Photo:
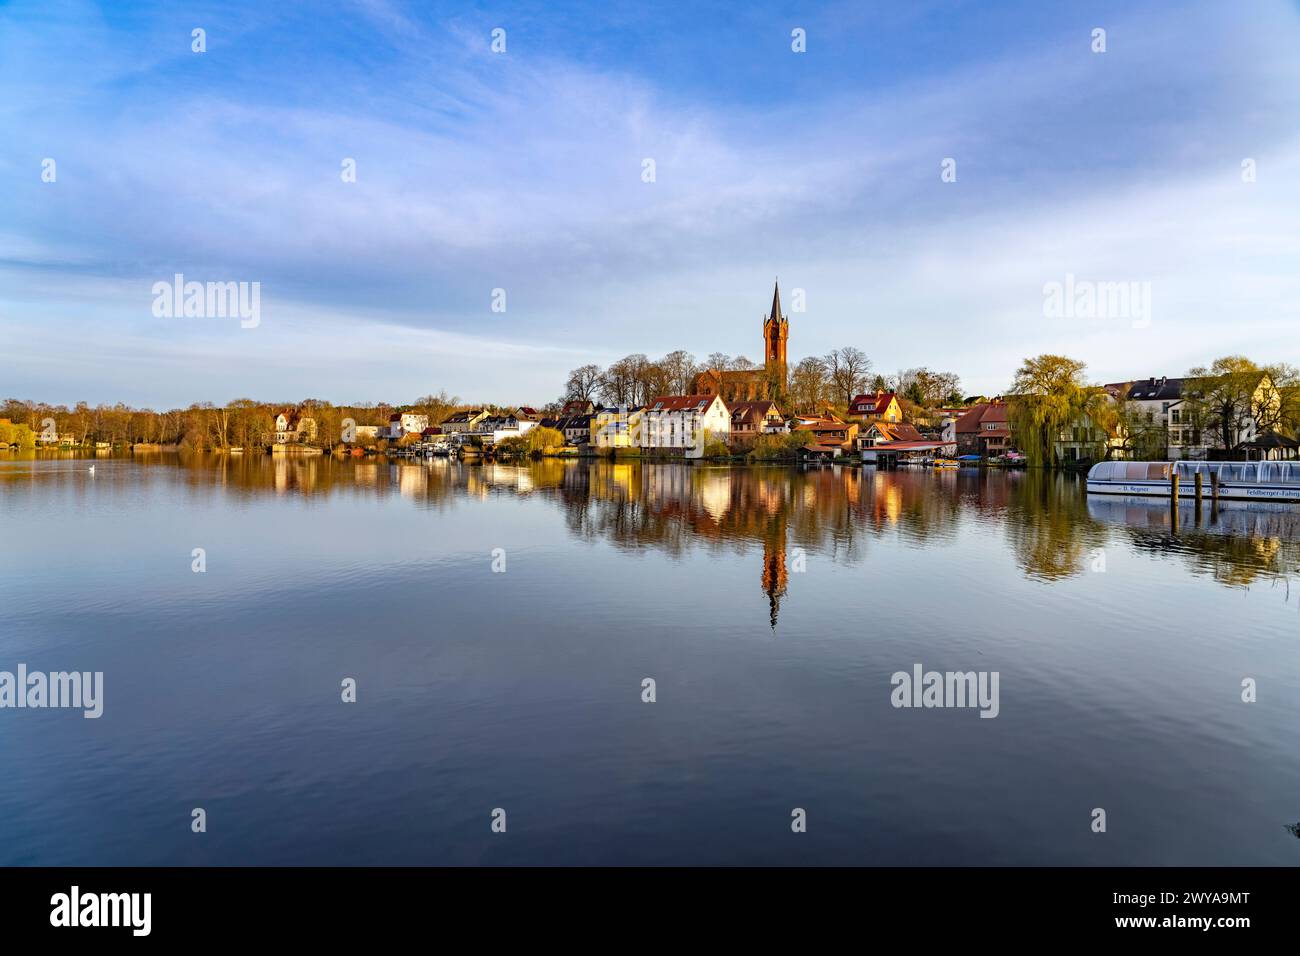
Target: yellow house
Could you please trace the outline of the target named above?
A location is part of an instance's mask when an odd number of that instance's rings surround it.
[[[606,449],[638,447],[638,436],[641,425],[643,408],[622,406],[598,409],[592,416],[590,423],[590,447]]]
[[[856,396],[849,405],[848,414],[850,418],[859,419],[865,424],[877,421],[899,423],[903,421],[902,412],[895,393],[879,391],[873,394],[864,394]]]

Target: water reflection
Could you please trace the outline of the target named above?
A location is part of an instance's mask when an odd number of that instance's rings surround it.
[[[1280,601],[1298,560],[1300,507],[1243,503],[1172,512],[1164,501],[1087,498],[1075,477],[1034,472],[702,467],[552,460],[517,466],[363,459],[157,456],[140,460],[60,458],[0,459],[0,568],[9,662],[110,673],[109,710],[102,721],[27,719],[0,752],[0,863],[95,864],[556,863],[1138,865],[1295,863],[1300,765],[1294,760],[1297,617]],[[1002,674],[1000,717],[893,709],[890,674],[914,665]],[[221,794],[222,842],[198,850],[174,812],[195,794]],[[479,812],[513,793],[529,793],[531,837],[504,842],[488,837]],[[1085,815],[1105,793],[1125,795],[1125,840],[1095,840]],[[780,839],[793,800],[838,818],[795,842]],[[487,553],[499,544],[511,549],[510,577],[491,577]],[[361,707],[336,705],[343,675],[365,688]],[[646,674],[672,704],[648,710],[638,700]],[[1261,681],[1260,705],[1239,704],[1245,675]],[[193,547],[206,548],[207,572],[192,573]],[[1091,574],[1099,548],[1109,573]]]
[[[1180,556],[1193,573],[1207,575],[1228,586],[1245,586],[1262,577],[1285,581],[1300,564],[1300,506],[1269,502],[1229,501],[1198,506],[1184,500],[1175,508],[1162,499],[1122,496],[1091,496],[1087,503],[1089,515],[1122,533],[1132,548],[1142,552]]]
[[[182,456],[162,454],[99,462],[98,491],[120,479],[124,488],[153,472],[172,481],[179,473],[184,489],[198,500],[219,492],[233,498],[273,495],[318,499],[341,495],[402,498],[429,510],[496,496],[537,496],[561,508],[568,533],[576,539],[605,542],[624,550],[652,549],[676,558],[698,548],[724,550],[753,563],[754,580],[768,606],[771,627],[777,627],[782,601],[810,553],[849,567],[864,561],[875,539],[890,535],[907,548],[943,546],[964,528],[1002,539],[1025,577],[1051,583],[1087,572],[1091,555],[1121,541],[1138,552],[1180,559],[1193,571],[1232,587],[1264,578],[1286,580],[1300,565],[1300,506],[1237,502],[1199,508],[1185,502],[1176,510],[1160,499],[1086,496],[1077,477],[1036,471],[918,470],[881,471],[857,468],[716,467],[550,459],[522,464],[465,464],[439,459],[424,461],[275,456]],[[83,461],[39,455],[0,460],[0,481],[41,480],[74,486],[88,479]]]

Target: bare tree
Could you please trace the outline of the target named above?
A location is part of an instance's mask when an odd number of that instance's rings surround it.
[[[673,394],[687,394],[690,390],[694,378],[699,370],[696,365],[694,356],[683,350],[676,350],[665,356],[658,364],[665,378],[667,391]]]
[[[604,375],[600,367],[594,364],[587,364],[571,371],[565,386],[565,401],[594,401],[600,392]]]
[[[823,361],[826,367],[832,398],[844,406],[848,406],[854,396],[858,394],[865,388],[872,364],[863,351],[851,346],[833,350],[824,357]]]
[[[824,360],[814,357],[807,357],[798,362],[791,373],[790,384],[790,397],[794,405],[794,410],[804,412],[816,412],[827,396],[828,372]]]

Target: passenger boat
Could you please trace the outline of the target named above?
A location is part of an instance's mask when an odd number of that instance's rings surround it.
[[[956,460],[947,458],[937,458],[933,460],[933,467],[938,468],[953,468],[958,467],[960,463]]]
[[[1088,493],[1169,497],[1171,493],[1171,476],[1179,477],[1179,498],[1195,497],[1195,475],[1202,475],[1202,496],[1211,497],[1212,476],[1218,476],[1218,495],[1220,499],[1265,501],[1300,502],[1300,461],[1220,462],[1187,461],[1169,462],[1141,462],[1112,461],[1095,464],[1089,471],[1086,484]]]

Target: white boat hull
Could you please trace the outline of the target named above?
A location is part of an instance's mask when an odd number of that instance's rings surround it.
[[[1300,502],[1300,485],[1286,484],[1261,484],[1222,482],[1219,487],[1219,499],[1285,502]],[[1094,494],[1133,495],[1171,498],[1169,481],[1132,481],[1088,480],[1087,493]],[[1179,498],[1195,498],[1195,489],[1192,481],[1182,480],[1179,489]],[[1202,490],[1202,497],[1208,500],[1211,495],[1210,483],[1205,480]]]

